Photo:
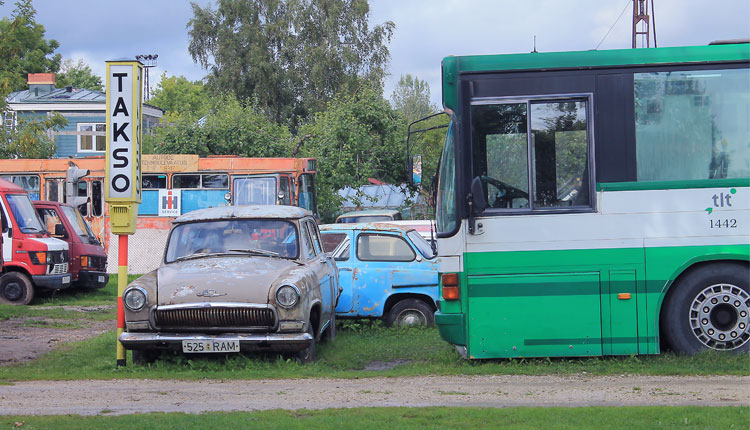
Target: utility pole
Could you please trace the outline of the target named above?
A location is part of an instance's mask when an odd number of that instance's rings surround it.
[[[651,33],[653,38],[654,47],[657,47],[655,22],[654,13],[654,0],[633,0],[632,42],[632,48],[637,48],[639,36],[641,41],[641,47],[650,48]],[[649,16],[649,2],[651,6],[651,13]]]
[[[136,60],[140,62],[145,69],[145,97],[144,101],[148,101],[150,98],[150,90],[149,73],[149,69],[156,66],[158,57],[158,54],[147,54],[145,55],[136,55]]]

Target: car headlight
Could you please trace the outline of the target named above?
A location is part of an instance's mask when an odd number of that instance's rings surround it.
[[[139,287],[130,287],[124,294],[123,301],[125,307],[132,311],[138,311],[142,310],[145,306],[147,302],[147,294],[145,290]]]
[[[282,285],[276,292],[276,301],[278,305],[284,308],[290,308],[294,307],[297,303],[300,297],[300,293],[296,286],[292,285]]]

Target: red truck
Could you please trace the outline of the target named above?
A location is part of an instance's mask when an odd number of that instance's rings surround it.
[[[3,259],[2,276],[0,276],[0,303],[27,305],[34,299],[35,289],[48,289],[57,290],[67,288],[71,285],[72,276],[69,270],[69,250],[67,242],[51,237],[43,225],[25,189],[9,181],[0,179],[0,208],[2,212],[2,255]]]
[[[33,204],[47,231],[54,237],[66,241],[69,248],[71,281],[73,286],[88,289],[98,289],[104,287],[109,280],[109,276],[106,272],[107,255],[102,245],[92,231],[89,225],[77,209],[68,204],[49,201],[34,201]]]

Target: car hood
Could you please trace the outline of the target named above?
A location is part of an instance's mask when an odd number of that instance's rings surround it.
[[[265,304],[268,302],[268,291],[276,280],[286,276],[290,270],[300,266],[293,261],[279,258],[240,256],[217,256],[193,259],[164,265],[158,269],[158,305],[165,305],[213,302],[231,302]]]

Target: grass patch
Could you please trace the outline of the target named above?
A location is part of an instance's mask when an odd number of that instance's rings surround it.
[[[62,308],[64,307],[46,307],[42,308],[34,306],[19,306],[0,304],[0,320],[6,320],[12,318],[31,318],[32,320],[47,319],[73,321],[77,320],[94,321],[100,321],[115,320],[116,316],[116,312],[115,308],[86,311],[81,311]]]
[[[24,321],[21,325],[23,327],[54,328],[55,329],[76,329],[83,328],[83,325],[75,321],[58,320],[38,319],[32,318]]]
[[[342,327],[334,344],[321,344],[318,349],[319,357],[317,362],[304,366],[275,354],[249,354],[191,356],[167,353],[150,366],[134,365],[128,353],[128,366],[119,368],[115,366],[115,331],[81,342],[67,343],[33,361],[23,364],[0,367],[0,381],[31,380],[60,380],[134,378],[195,380],[200,379],[277,379],[323,377],[336,378],[358,378],[378,376],[460,375],[536,375],[547,374],[566,375],[581,374],[604,375],[746,375],[750,373],[750,357],[746,354],[721,354],[709,351],[692,357],[679,356],[668,353],[657,356],[645,356],[475,361],[466,361],[449,345],[441,340],[436,328],[386,328],[377,322],[356,328]],[[375,362],[406,362],[395,367],[381,370],[364,370],[368,363]]]
[[[356,428],[361,430],[389,428],[410,429],[498,428],[593,429],[671,428],[690,429],[719,428],[747,428],[750,417],[750,408],[746,407],[625,407],[613,408],[599,407],[577,408],[469,408],[434,407],[424,408],[363,408],[289,411],[281,410],[250,412],[227,412],[205,413],[199,415],[179,413],[158,413],[112,416],[103,416],[113,411],[102,410],[99,416],[0,416],[0,428],[15,428],[16,423],[23,423],[20,428],[64,430],[86,428],[115,428],[124,430],[148,428],[157,430],[178,428],[184,430],[215,428],[299,429],[304,430],[336,428]]]
[[[67,289],[59,290],[53,293],[49,293],[38,295],[29,307],[32,308],[38,306],[89,306],[112,305],[116,304],[117,298],[117,283],[118,275],[114,274],[110,274],[109,282],[102,289],[89,290],[72,287]],[[128,275],[128,283],[129,283],[143,275]]]

